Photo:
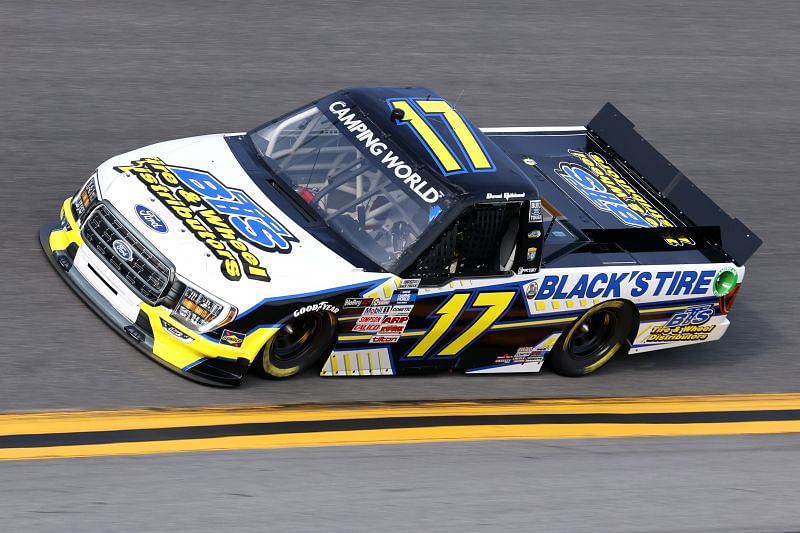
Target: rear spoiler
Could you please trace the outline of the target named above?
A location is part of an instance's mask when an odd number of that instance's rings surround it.
[[[597,136],[624,161],[641,176],[695,226],[719,227],[721,249],[737,264],[742,265],[752,256],[763,242],[738,219],[732,218],[694,184],[647,141],[636,132],[634,124],[609,102],[590,121],[586,128]]]

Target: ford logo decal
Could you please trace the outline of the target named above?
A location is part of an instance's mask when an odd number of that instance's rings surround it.
[[[165,233],[169,230],[166,225],[160,217],[150,209],[141,205],[136,205],[135,208],[137,214],[141,220],[153,230],[160,233]]]
[[[118,240],[113,241],[112,246],[116,255],[125,261],[130,262],[133,258],[133,252],[129,244],[120,239],[116,239]]]

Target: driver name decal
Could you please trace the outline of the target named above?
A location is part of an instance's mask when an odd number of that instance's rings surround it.
[[[344,101],[337,101],[330,104],[328,110],[339,119],[340,124],[355,134],[355,139],[361,143],[366,151],[376,157],[380,164],[385,167],[389,175],[393,175],[405,184],[427,203],[434,204],[440,199],[441,193],[432,186],[416,172],[412,166],[407,163],[389,148],[362,120],[358,119]]]
[[[157,199],[181,221],[187,230],[221,261],[220,269],[223,276],[232,281],[240,280],[243,273],[249,280],[270,281],[270,276],[258,257],[251,252],[247,242],[262,250],[270,252],[290,253],[292,242],[298,242],[296,238],[276,220],[261,208],[243,191],[227,188],[209,173],[205,171],[168,165],[159,158],[142,158],[126,166],[114,167],[119,173],[127,173],[139,179]]]

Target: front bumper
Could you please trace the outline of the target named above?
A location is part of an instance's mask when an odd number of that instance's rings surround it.
[[[40,244],[54,269],[82,300],[118,333],[140,351],[163,366],[187,378],[209,385],[232,387],[240,384],[251,362],[269,338],[278,331],[273,328],[261,328],[248,335],[240,347],[224,345],[211,338],[190,330],[171,318],[169,309],[147,304],[133,294],[116,275],[99,260],[83,242],[78,226],[72,215],[68,197],[62,209],[60,222],[43,225],[39,233]],[[165,329],[164,324],[183,335],[178,337]]]

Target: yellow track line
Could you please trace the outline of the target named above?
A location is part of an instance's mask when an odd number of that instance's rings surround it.
[[[66,446],[0,449],[0,460],[22,460],[155,454],[166,453],[220,451],[301,447],[343,446],[488,440],[576,439],[622,437],[657,437],[796,433],[800,432],[800,421],[757,421],[751,422],[666,424],[543,424],[464,426],[342,431],[229,437]]]
[[[673,413],[727,411],[760,411],[800,409],[800,393],[760,394],[615,398],[556,399],[517,401],[433,402],[389,404],[371,404],[284,406],[274,405],[160,409],[131,409],[111,411],[62,411],[0,414],[0,436],[31,434],[66,433],[200,426],[211,426],[232,424],[389,418],[408,417],[545,414],[596,414]]]

